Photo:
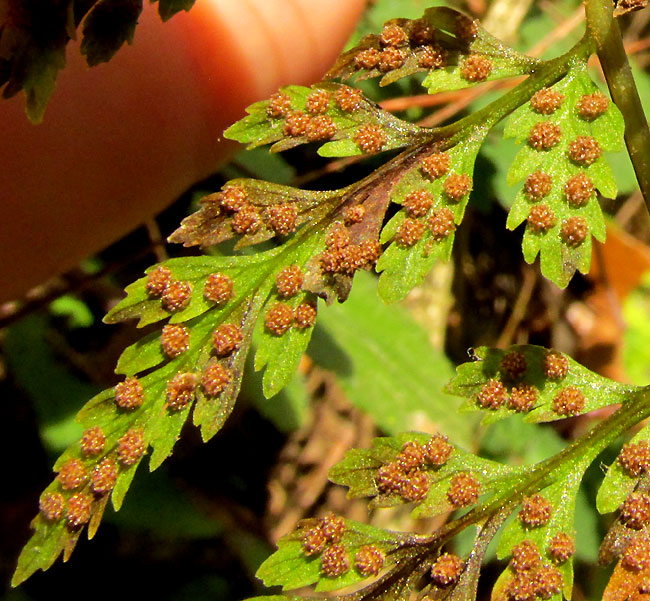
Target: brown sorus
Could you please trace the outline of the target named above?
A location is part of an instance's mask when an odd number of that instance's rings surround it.
[[[551,149],[559,143],[562,135],[561,127],[549,121],[542,121],[537,123],[532,127],[528,137],[528,142],[531,147],[537,150],[544,151]]]
[[[518,516],[522,524],[527,528],[537,528],[549,522],[552,512],[552,505],[546,498],[539,494],[536,494],[524,499],[522,503],[522,507],[519,512]]]
[[[578,102],[576,106],[579,116],[588,121],[592,121],[594,120],[606,112],[609,106],[609,98],[600,92],[596,92],[596,93],[583,95]]]
[[[295,326],[300,329],[305,329],[313,326],[316,320],[317,314],[317,308],[315,302],[308,302],[304,303],[300,303],[295,310]]]
[[[332,513],[329,513],[321,519],[320,527],[327,541],[331,543],[339,543],[341,540],[345,531],[345,520],[342,518],[337,516]]]
[[[528,367],[527,360],[523,353],[516,351],[510,351],[501,359],[500,366],[501,372],[511,379],[516,380],[522,377],[525,373]]]
[[[231,227],[234,233],[241,235],[252,234],[256,233],[262,225],[262,220],[258,209],[251,205],[247,205],[237,212],[233,218],[231,223]]]
[[[495,410],[504,405],[508,401],[508,396],[504,385],[499,381],[495,379],[489,379],[482,387],[477,396],[477,404],[483,408]]]
[[[633,477],[637,477],[650,471],[650,443],[646,439],[635,443],[625,443],[618,457],[618,462],[626,473]]]
[[[437,69],[444,68],[447,64],[448,52],[438,44],[431,44],[433,45],[426,46],[420,49],[417,54],[418,67],[426,69]]]
[[[377,547],[373,545],[365,545],[360,548],[355,555],[355,569],[364,576],[375,576],[382,570],[385,560],[385,554]]]
[[[451,164],[451,159],[449,154],[445,152],[438,152],[430,155],[421,160],[421,166],[424,172],[434,179],[437,179],[448,172]]]
[[[456,583],[459,579],[463,569],[464,563],[459,557],[453,554],[445,553],[439,557],[431,567],[431,577],[434,584],[441,587],[445,587]]]
[[[310,117],[301,111],[292,111],[287,117],[283,129],[284,135],[295,137],[305,134],[310,121]]]
[[[380,53],[379,69],[384,72],[395,70],[403,66],[408,56],[407,52],[404,49],[391,47],[387,47]]]
[[[214,332],[212,338],[212,345],[215,352],[218,357],[225,357],[240,349],[243,339],[243,335],[241,330],[237,325],[229,323],[223,323]]]
[[[428,219],[428,223],[433,239],[437,241],[441,241],[450,235],[456,228],[454,220],[454,214],[450,209],[443,207],[432,214]]]
[[[366,153],[375,153],[381,151],[387,140],[384,130],[378,125],[371,124],[367,124],[359,127],[353,137],[353,141],[357,144],[362,151]]]
[[[417,220],[406,217],[400,225],[395,235],[395,240],[400,246],[410,247],[416,244],[421,239],[424,234],[426,227],[425,223]]]
[[[534,579],[534,574],[529,572],[523,572],[518,574],[511,580],[507,586],[507,598],[511,601],[536,601],[536,583]]]
[[[366,269],[372,267],[378,260],[381,254],[381,245],[377,239],[366,239],[361,242],[359,246],[359,252],[360,268]]]
[[[298,214],[297,208],[291,204],[285,203],[269,206],[266,210],[266,214],[267,225],[273,230],[275,234],[285,236],[295,231]]]
[[[433,198],[429,191],[423,189],[412,191],[405,195],[403,202],[404,208],[410,217],[416,218],[425,216],[433,204]]]
[[[361,69],[370,70],[376,67],[379,63],[381,57],[381,53],[375,48],[369,48],[360,51],[355,57],[354,60],[356,66]]]
[[[39,510],[44,519],[51,521],[55,521],[61,518],[64,512],[66,503],[64,497],[59,493],[46,493],[39,499]]]
[[[72,490],[80,487],[86,482],[88,475],[87,471],[82,461],[76,458],[71,458],[61,465],[57,478],[63,490]]]
[[[306,134],[308,140],[314,142],[329,139],[333,137],[337,130],[336,126],[332,118],[327,115],[316,115],[318,116],[312,117],[307,127]]]
[[[564,194],[570,206],[579,207],[586,205],[593,196],[595,192],[595,188],[591,179],[583,173],[579,173],[570,177],[565,184],[564,189]]]
[[[144,390],[138,378],[132,376],[127,378],[122,382],[118,383],[114,388],[115,400],[116,405],[123,409],[132,410],[141,406],[144,400]]]
[[[328,249],[340,250],[350,244],[350,239],[348,231],[345,227],[339,225],[334,227],[327,233],[326,240],[326,245]]]
[[[556,218],[552,209],[542,202],[541,204],[535,205],[530,209],[527,221],[528,226],[532,231],[540,233],[545,232],[552,228],[556,222]]]
[[[330,95],[328,91],[323,89],[317,89],[308,96],[306,100],[306,109],[309,113],[316,114],[324,113],[328,111],[330,100]]]
[[[232,372],[226,367],[222,365],[216,360],[212,360],[203,371],[201,377],[201,385],[205,393],[209,396],[217,396],[222,392],[230,382],[232,378]]]
[[[548,552],[549,556],[558,564],[564,563],[574,555],[575,551],[575,543],[573,537],[563,532],[559,532],[549,541]]]
[[[378,469],[375,481],[379,492],[384,493],[397,493],[401,488],[407,476],[403,473],[398,464],[394,463],[389,463]]]
[[[561,573],[554,567],[550,565],[543,565],[534,574],[535,590],[537,597],[546,600],[561,592],[564,581]]]
[[[411,42],[415,45],[425,45],[431,43],[435,40],[435,30],[427,20],[423,19],[419,19],[411,22],[411,25],[409,35]]]
[[[425,459],[423,446],[416,441],[407,441],[403,446],[395,461],[399,466],[402,471],[407,472],[422,466]]]
[[[450,486],[447,492],[447,498],[452,506],[458,508],[467,506],[473,504],[478,500],[480,493],[480,484],[476,477],[468,472],[460,472],[451,479]]]
[[[268,311],[265,318],[265,328],[271,333],[277,336],[283,335],[291,326],[295,317],[294,309],[285,303],[279,302],[271,307]]]
[[[527,198],[534,201],[540,200],[549,194],[552,188],[552,177],[544,172],[538,171],[528,176],[525,182],[524,191]]]
[[[576,247],[583,243],[589,233],[589,228],[587,222],[584,218],[573,216],[563,221],[560,233],[562,240],[569,246]]]
[[[594,163],[601,156],[603,151],[602,148],[596,139],[590,136],[579,136],[569,143],[568,150],[568,155],[571,160],[576,163],[583,166],[588,166]]]
[[[445,193],[452,201],[457,202],[461,200],[465,195],[471,191],[472,187],[472,180],[468,174],[451,174],[444,180],[443,187]]]
[[[533,95],[530,101],[532,108],[538,113],[546,115],[551,114],[557,110],[561,105],[564,99],[564,95],[550,88],[542,88]]]
[[[192,295],[192,288],[190,283],[186,281],[171,281],[165,290],[162,295],[162,306],[166,311],[173,312],[177,312],[183,310],[190,302]]]
[[[172,280],[172,273],[170,269],[164,266],[158,266],[147,275],[145,286],[147,292],[150,297],[158,298],[162,295],[170,281]]]
[[[436,433],[424,445],[424,449],[425,460],[435,467],[444,465],[449,459],[454,449],[453,445],[448,442],[448,438],[442,434]]]
[[[281,270],[276,277],[276,287],[278,295],[283,298],[290,298],[296,295],[301,289],[303,283],[304,277],[299,265],[290,265]]]
[[[227,186],[222,191],[220,197],[220,206],[225,210],[229,212],[237,212],[243,208],[243,207],[248,205],[248,198],[246,192],[242,186]]]
[[[511,408],[518,412],[527,412],[534,408],[538,398],[538,390],[534,386],[526,384],[522,384],[516,387],[513,387],[510,393],[509,404]]]
[[[632,492],[623,503],[620,510],[620,519],[627,527],[636,530],[643,529],[650,521],[650,496],[644,493],[638,492]]]
[[[511,567],[516,572],[526,571],[537,567],[541,561],[541,557],[536,544],[529,540],[525,540],[513,547],[512,552]]]
[[[552,407],[555,412],[560,415],[567,416],[576,415],[584,410],[586,402],[585,396],[580,389],[574,386],[569,386],[560,390],[555,396],[552,402]]]
[[[112,490],[115,486],[118,475],[118,469],[113,459],[107,457],[95,466],[91,474],[91,487],[94,493],[101,495]]]
[[[138,462],[144,454],[146,450],[146,444],[144,438],[144,431],[140,428],[130,428],[117,442],[117,452],[120,463],[125,466],[131,466]]]
[[[384,27],[380,36],[380,42],[382,46],[392,46],[394,47],[401,46],[407,43],[409,38],[405,30],[399,25],[391,23],[387,23]]]
[[[320,554],[324,549],[327,543],[327,540],[321,528],[317,526],[306,531],[302,536],[302,551],[306,556],[310,556]]]
[[[286,94],[281,92],[277,92],[270,97],[268,106],[267,107],[267,116],[274,118],[281,118],[286,116],[291,110],[291,98]]]
[[[642,534],[632,539],[625,550],[621,560],[621,564],[625,569],[636,572],[650,568],[650,541],[647,536]]]
[[[486,80],[492,72],[494,65],[492,61],[483,56],[474,54],[467,56],[460,66],[460,73],[462,78],[470,82],[481,82]]]
[[[194,399],[197,377],[195,373],[178,373],[172,379],[168,381],[166,389],[166,396],[167,406],[170,410],[177,411],[181,410],[188,406]]]
[[[454,31],[455,35],[462,41],[468,44],[475,40],[479,32],[479,28],[478,21],[459,13],[456,17],[456,21]]]
[[[401,498],[408,502],[415,502],[423,500],[426,496],[430,487],[430,482],[426,473],[419,471],[414,471],[409,474],[404,476],[398,492]]]
[[[229,301],[232,297],[233,293],[233,282],[231,278],[223,273],[216,272],[211,274],[207,277],[204,289],[204,297],[208,300],[216,303],[222,305]]]
[[[569,362],[567,358],[559,352],[554,351],[550,351],[544,356],[543,367],[544,374],[550,379],[556,380],[563,379],[567,374],[569,370]]]
[[[327,577],[334,578],[343,574],[349,570],[350,566],[350,562],[344,546],[340,544],[333,544],[323,551],[321,558],[321,572]]]
[[[363,205],[355,205],[346,208],[343,212],[343,217],[345,225],[348,226],[361,222],[365,216],[366,210]]]
[[[67,526],[71,529],[75,529],[85,524],[90,520],[92,503],[93,500],[91,496],[83,493],[79,493],[70,497],[67,504],[66,513],[66,520]]]
[[[342,85],[335,93],[335,102],[340,109],[345,112],[354,112],[361,108],[363,101],[363,95],[361,90],[344,85]]]
[[[174,358],[186,352],[189,348],[190,335],[187,327],[179,324],[168,324],[163,327],[161,335],[161,345],[164,353],[169,357]]]
[[[80,447],[83,454],[87,457],[89,457],[97,455],[103,451],[106,443],[106,438],[101,427],[95,426],[86,430],[82,436],[80,443]]]

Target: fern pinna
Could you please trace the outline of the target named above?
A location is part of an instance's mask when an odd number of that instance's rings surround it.
[[[106,316],[107,323],[138,317],[140,327],[164,321],[162,327],[123,352],[116,369],[123,381],[92,399],[78,416],[86,432],[55,464],[56,478],[42,495],[32,537],[20,557],[13,584],[19,584],[38,569],[47,569],[61,553],[67,560],[85,527],[94,536],[109,498],[118,510],[139,464],[148,452],[151,471],[169,456],[189,415],[206,442],[220,429],[235,404],[247,355],[254,346],[255,368],[263,371],[263,392],[269,398],[288,384],[311,337],[320,303],[345,302],[357,271],[377,269],[379,294],[386,303],[403,299],[439,259],[448,260],[473,187],[474,162],[483,141],[494,125],[507,118],[504,134],[522,145],[507,178],[521,187],[506,222],[511,230],[525,223],[522,246],[525,260],[531,264],[539,253],[542,274],[564,288],[576,271],[589,271],[592,236],[603,241],[606,227],[596,194],[615,197],[617,187],[603,153],[622,149],[624,122],[617,107],[591,80],[586,65],[598,42],[590,31],[564,55],[549,61],[534,60],[507,47],[480,28],[477,22],[449,8],[431,8],[418,20],[391,20],[379,35],[368,35],[339,59],[327,78],[380,78],[383,85],[422,71],[422,84],[431,94],[521,75],[524,81],[486,107],[445,127],[420,127],[389,114],[355,88],[327,80],[311,87],[288,86],[248,109],[249,115],[226,131],[226,136],[255,147],[272,143],[271,152],[315,142],[322,157],[342,157],[401,151],[366,178],[339,190],[314,192],[251,179],[237,179],[202,199],[199,211],[185,219],[169,241],[206,248],[234,238],[237,249],[266,242],[265,250],[253,253],[171,259],[153,267],[127,289],[127,297]],[[605,406],[620,405],[620,409],[555,456],[532,465],[510,466],[479,457],[452,444],[445,436],[410,433],[375,440],[371,448],[351,451],[330,473],[331,481],[349,487],[350,497],[369,497],[371,508],[413,503],[416,518],[450,514],[452,518],[429,536],[383,530],[332,515],[307,520],[285,538],[257,573],[267,586],[280,586],[288,593],[267,597],[271,601],[311,598],[291,591],[314,585],[317,592],[357,588],[334,597],[342,600],[427,598],[473,599],[487,546],[500,531],[497,555],[508,563],[493,589],[493,599],[519,601],[571,597],[575,544],[574,517],[576,498],[584,471],[613,440],[650,415],[650,399],[645,388],[621,385],[596,375],[563,354],[530,345],[503,350],[476,348],[471,362],[461,365],[447,392],[467,399],[462,410],[483,412],[486,423],[522,414],[527,422],[544,422],[576,416]],[[639,430],[607,472],[597,500],[601,512],[621,511],[600,552],[604,560],[620,560],[605,595],[621,600],[650,592],[649,494],[646,476],[650,467],[650,428]],[[477,530],[472,551],[461,557],[452,548],[454,537],[472,525]]]

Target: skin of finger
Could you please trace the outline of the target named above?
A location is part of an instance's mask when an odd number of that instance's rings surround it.
[[[362,0],[198,0],[190,12],[177,15],[164,25],[148,2],[139,21],[133,45],[122,48],[110,62],[89,69],[73,43],[67,52],[67,67],[61,73],[43,123],[34,127],[26,121],[22,94],[0,104],[0,124],[6,143],[0,146],[0,188],[4,215],[0,222],[0,302],[17,298],[31,287],[77,264],[84,256],[101,249],[165,207],[193,183],[209,175],[237,147],[221,138],[223,129],[242,116],[247,105],[271,94],[280,84],[315,82],[330,65],[353,29],[364,4]]]

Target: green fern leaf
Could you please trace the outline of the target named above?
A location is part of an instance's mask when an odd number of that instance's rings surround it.
[[[547,422],[585,413],[595,409],[629,401],[640,388],[618,383],[593,373],[565,355],[532,345],[521,345],[504,350],[481,347],[473,351],[475,361],[462,364],[457,369],[457,374],[446,388],[447,392],[468,398],[464,406],[467,411],[486,411],[483,423],[490,423],[518,413],[524,413],[526,422]]]
[[[526,220],[523,244],[524,259],[530,263],[540,254],[542,273],[561,287],[566,286],[577,269],[584,274],[589,270],[591,255],[591,236],[602,242],[605,238],[605,224],[595,191],[612,198],[616,196],[616,183],[610,168],[602,155],[603,151],[617,152],[622,149],[624,125],[620,112],[597,88],[586,73],[586,63],[579,62],[569,72],[565,78],[550,88],[545,88],[536,93],[529,102],[513,113],[506,126],[505,135],[527,144],[519,152],[508,174],[508,182],[512,184],[526,178],[525,186],[518,194],[512,207],[507,222],[508,229],[514,229]]]

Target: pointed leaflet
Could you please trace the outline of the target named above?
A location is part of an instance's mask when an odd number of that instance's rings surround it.
[[[566,355],[531,345],[515,345],[506,350],[479,347],[473,351],[474,361],[462,364],[457,369],[457,374],[447,387],[447,392],[469,398],[465,405],[466,410],[487,412],[483,423],[489,423],[517,413],[526,413],[525,421],[534,422],[552,421],[589,412],[595,409],[619,403],[631,402],[638,387],[620,384],[591,372]]]
[[[297,530],[278,541],[278,550],[263,563],[256,575],[268,586],[280,585],[286,591],[316,584],[316,591],[328,591],[346,587],[375,575],[384,568],[395,564],[400,557],[399,550],[416,544],[426,538],[415,535],[396,533],[331,515],[324,518],[303,520]],[[368,554],[373,562],[373,570],[367,570],[359,560]]]
[[[356,46],[342,55],[325,77],[330,78],[348,78],[363,71],[362,79],[382,75],[380,85],[385,85],[418,72],[427,71],[423,84],[432,93],[463,88],[485,81],[531,73],[540,61],[523,55],[504,45],[478,26],[478,22],[452,9],[440,7],[435,7],[427,10],[422,18],[417,20],[395,19],[386,23],[381,35],[365,35]]]
[[[508,182],[512,184],[525,178],[525,186],[518,194],[507,219],[507,228],[512,229],[527,221],[523,242],[524,257],[530,264],[540,252],[542,273],[561,287],[566,286],[577,269],[584,274],[589,270],[591,255],[591,235],[601,242],[605,237],[605,225],[595,190],[608,197],[616,197],[616,185],[611,169],[602,155],[604,151],[618,151],[622,149],[624,125],[620,112],[597,88],[586,73],[586,63],[578,62],[560,82],[535,94],[530,101],[513,113],[506,126],[505,135],[527,144],[519,152],[508,174]]]
[[[381,235],[381,242],[393,241],[378,260],[377,271],[381,272],[378,290],[380,296],[386,303],[403,299],[413,287],[421,283],[436,260],[441,259],[448,260],[451,254],[456,226],[462,220],[472,186],[472,174],[476,156],[488,128],[480,128],[472,133],[468,138],[447,149],[420,156],[419,160],[400,180],[392,191],[391,200],[404,206],[385,226]]]
[[[247,108],[248,116],[228,128],[224,134],[228,138],[247,144],[249,149],[272,143],[271,152],[279,152],[309,142],[323,143],[318,154],[329,157],[350,156],[393,149],[412,145],[424,140],[427,132],[417,126],[397,118],[363,97],[360,90],[337,84],[321,83],[311,87],[297,86],[287,86],[282,88],[267,101],[258,102]]]

